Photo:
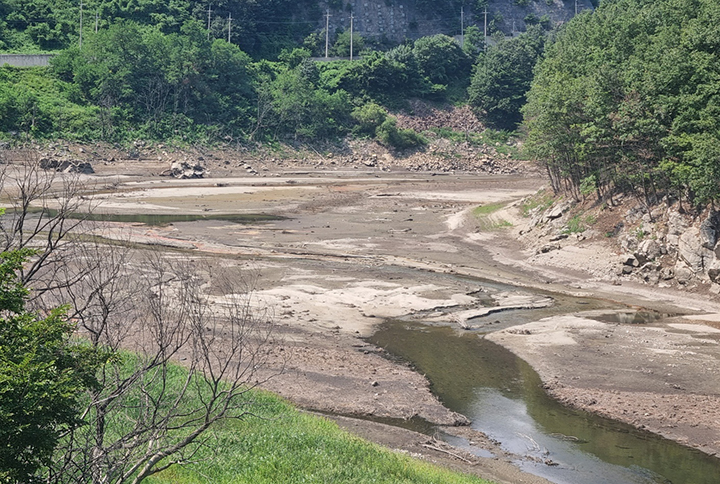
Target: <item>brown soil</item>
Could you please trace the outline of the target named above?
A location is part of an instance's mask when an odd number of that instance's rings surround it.
[[[720,305],[709,297],[603,280],[601,267],[613,254],[602,242],[584,241],[546,255],[524,247],[521,239],[528,222],[519,215],[516,202],[545,184],[538,177],[415,172],[346,161],[332,163],[327,156],[287,161],[265,157],[244,162],[242,153],[213,154],[209,161],[212,178],[180,180],[157,176],[168,167],[168,159],[120,160],[107,154],[92,158],[96,173],[86,177],[102,210],[115,213],[269,213],[289,218],[265,224],[241,225],[212,220],[155,227],[134,224],[107,224],[102,235],[130,236],[137,242],[159,243],[247,265],[259,273],[257,293],[275,312],[285,334],[283,350],[290,355],[285,371],[267,386],[307,409],[359,417],[379,417],[404,420],[417,416],[463,433],[464,418],[444,408],[431,393],[426,379],[404,364],[387,359],[381,350],[363,341],[383,319],[449,308],[457,313],[478,308],[471,295],[481,286],[447,275],[462,274],[568,294],[590,295],[671,313],[720,313]],[[539,372],[550,393],[566,403],[642,427],[712,453],[720,452],[720,391],[716,385],[720,364],[720,341],[714,317],[669,318],[645,325],[624,325],[594,321],[585,313],[541,320],[488,335],[526,360]],[[473,458],[422,435],[355,418],[334,417],[341,425],[371,440],[500,482],[547,482],[540,478],[522,473],[509,463],[514,459],[482,435],[467,436],[496,455],[494,459]],[[472,215],[474,207],[501,202],[505,209],[480,218]],[[445,317],[445,324],[463,323],[456,318]],[[442,310],[435,317],[443,322]]]

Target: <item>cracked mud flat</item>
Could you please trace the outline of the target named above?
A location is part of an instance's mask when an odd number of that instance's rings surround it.
[[[408,419],[417,416],[432,423],[451,426],[463,423],[465,418],[446,409],[431,393],[426,379],[406,365],[386,358],[382,350],[362,340],[387,318],[422,316],[424,320],[464,326],[487,311],[487,297],[510,308],[544,305],[543,297],[528,299],[526,292],[482,295],[483,285],[463,275],[567,294],[591,295],[675,313],[686,312],[719,313],[720,307],[711,299],[626,285],[620,288],[583,276],[602,261],[603,246],[592,247],[593,258],[571,253],[556,265],[533,266],[517,241],[517,232],[525,222],[510,208],[499,215],[514,225],[510,230],[487,230],[472,216],[472,208],[488,203],[513,202],[537,190],[544,182],[533,178],[362,172],[304,172],[301,176],[278,172],[278,176],[180,181],[154,177],[125,178],[100,170],[92,179],[102,189],[100,209],[113,213],[262,213],[283,216],[284,220],[248,225],[209,220],[160,226],[109,223],[101,230],[104,236],[126,237],[130,226],[133,241],[161,245],[244,265],[258,274],[258,296],[276,312],[290,357],[284,373],[270,381],[268,387],[307,409],[351,416]],[[712,453],[720,451],[719,337],[710,325],[720,327],[713,318],[660,320],[643,326],[601,322],[579,315],[567,315],[502,329],[488,337],[516,352],[539,372],[550,393],[564,402],[643,427]],[[343,425],[368,438],[500,482],[546,482],[541,478],[521,473],[509,463],[512,458],[480,434],[469,437],[489,449],[496,458],[469,457],[461,452],[428,448],[426,436],[372,422],[335,417]]]

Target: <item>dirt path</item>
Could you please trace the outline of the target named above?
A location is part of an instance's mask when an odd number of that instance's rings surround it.
[[[708,298],[638,286],[617,286],[587,277],[609,251],[600,244],[554,254],[555,260],[540,260],[524,250],[518,236],[525,222],[512,207],[488,216],[476,215],[475,207],[499,203],[509,205],[539,189],[544,180],[529,177],[433,174],[400,172],[319,170],[293,167],[267,171],[264,177],[229,175],[218,179],[184,180],[134,175],[131,166],[120,170],[112,164],[89,178],[98,188],[94,199],[109,213],[178,213],[210,216],[229,213],[264,213],[287,218],[262,224],[242,225],[213,219],[156,226],[107,223],[101,233],[107,237],[126,237],[129,228],[136,242],[165,245],[243,265],[258,273],[258,295],[274,309],[285,333],[285,348],[291,355],[289,368],[268,387],[308,409],[345,415],[406,420],[417,416],[431,423],[453,426],[465,423],[465,418],[446,409],[430,391],[428,381],[405,364],[392,361],[362,339],[385,319],[417,314],[452,325],[466,325],[486,304],[514,306],[544,304],[521,290],[477,296],[483,286],[462,275],[566,294],[591,295],[672,313],[720,313],[720,305]],[[551,393],[564,402],[643,427],[712,453],[720,451],[720,389],[717,382],[720,363],[720,326],[713,317],[669,318],[638,326],[598,321],[586,314],[573,314],[502,328],[488,336],[526,359],[539,373]],[[497,458],[458,457],[426,446],[427,438],[354,419],[342,423],[364,437],[503,482],[546,482],[518,471],[509,463],[517,456],[506,455],[495,443],[475,435]],[[144,173],[159,173],[161,167],[143,167]]]

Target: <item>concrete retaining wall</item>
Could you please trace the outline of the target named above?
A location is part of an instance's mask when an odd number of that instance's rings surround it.
[[[50,54],[35,54],[31,55],[21,54],[0,54],[0,66],[7,64],[11,66],[20,67],[26,67],[49,66],[49,59],[54,56]]]

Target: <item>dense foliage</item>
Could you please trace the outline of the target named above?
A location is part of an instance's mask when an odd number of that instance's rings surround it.
[[[540,27],[536,26],[529,29],[526,33],[514,38],[502,38],[488,49],[487,53],[481,57],[476,65],[469,90],[469,103],[483,112],[488,122],[496,127],[513,130],[522,120],[521,109],[526,101],[526,94],[530,87],[533,77],[533,68],[544,49],[545,35]]]
[[[64,308],[59,308],[43,316],[27,311],[25,305],[28,292],[20,281],[19,272],[24,262],[34,252],[25,249],[0,253],[0,482],[33,482],[33,476],[38,469],[48,465],[56,445],[62,433],[81,424],[79,412],[81,396],[86,389],[94,387],[97,383],[94,373],[97,367],[94,351],[71,341],[75,326],[66,319]]]
[[[380,132],[358,129],[352,110],[374,102],[388,109],[404,108],[410,98],[457,102],[465,98],[473,57],[478,53],[479,31],[470,29],[465,51],[450,37],[441,34],[406,42],[387,51],[368,49],[367,45],[381,46],[383,42],[367,42],[356,34],[353,39],[355,61],[311,62],[325,38],[315,30],[323,14],[316,0],[212,0],[135,1],[95,0],[72,2],[65,0],[0,0],[0,49],[9,52],[55,52],[51,70],[0,68],[0,131],[4,137],[57,138],[122,142],[139,138],[185,142],[280,139],[307,140],[332,138],[351,133],[373,136],[396,148],[422,145],[423,137],[397,129],[394,119],[388,118]],[[472,2],[461,0],[428,3],[426,13],[433,18],[442,11],[468,7]],[[349,55],[349,31],[331,32],[331,54]],[[331,8],[343,8],[342,2],[333,2]]]
[[[353,130],[358,121],[350,115],[354,109],[373,102],[392,108],[403,107],[412,96],[442,101],[454,93],[463,92],[469,78],[471,59],[450,37],[438,35],[401,45],[387,52],[369,51],[360,59],[322,62],[311,60],[308,48],[284,49],[276,61],[264,60],[254,61],[237,46],[222,39],[212,40],[203,25],[193,20],[186,21],[175,33],[127,20],[120,20],[108,27],[87,35],[81,47],[74,45],[60,52],[52,61],[52,70],[0,68],[0,131],[35,137],[119,141],[139,138],[188,142],[204,142],[222,139],[233,140],[291,139],[303,141],[333,138],[353,132],[374,136],[387,145],[399,149],[415,147],[424,143],[423,138],[406,130],[398,130],[394,119],[387,119],[380,132]]]
[[[82,2],[69,0],[0,0],[0,49],[26,52],[65,49],[79,42],[79,27],[81,14],[83,19],[83,35],[87,36],[97,28],[101,30],[124,20],[131,20],[143,26],[151,26],[164,33],[178,33],[186,22],[193,19],[208,21],[212,38],[227,38],[228,23],[230,23],[231,41],[240,45],[241,49],[255,56],[262,57],[278,54],[282,48],[293,44],[310,32],[322,14],[315,0],[217,0],[209,2],[202,0],[173,0],[169,1],[147,0],[122,1],[116,0],[86,0]]]
[[[254,96],[248,66],[251,59],[237,47],[222,40],[209,41],[200,26],[193,22],[184,23],[180,33],[166,34],[155,28],[145,27],[129,21],[121,21],[89,37],[82,48],[72,47],[53,60],[54,72],[58,79],[76,89],[76,99],[83,104],[97,106],[98,136],[110,140],[124,122],[139,128],[139,134],[153,138],[172,137],[176,132],[191,133],[198,124],[231,131],[241,127]]]
[[[529,150],[536,158],[545,162],[556,189],[567,189],[577,196],[595,191],[601,194],[614,187],[641,191],[651,198],[660,190],[668,190],[699,204],[718,199],[720,193],[720,66],[720,4],[714,0],[615,0],[603,2],[594,14],[587,13],[574,18],[547,49],[545,59],[539,64],[525,110]]]

